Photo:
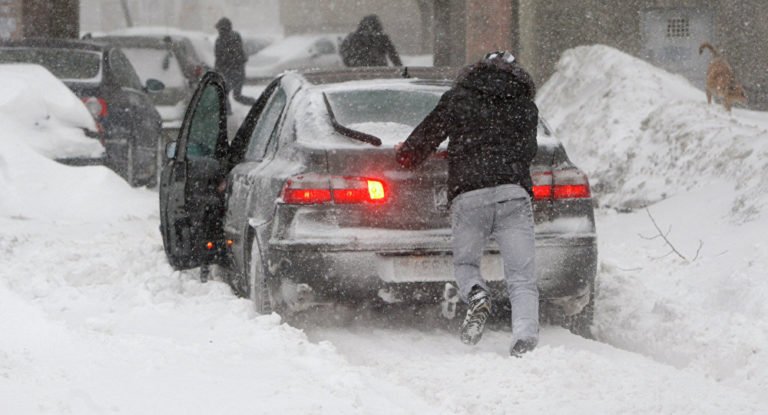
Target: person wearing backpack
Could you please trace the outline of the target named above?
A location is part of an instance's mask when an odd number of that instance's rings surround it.
[[[368,15],[362,19],[356,31],[351,33],[345,38],[340,47],[340,54],[345,65],[349,67],[384,66],[388,66],[387,59],[388,57],[394,66],[403,66],[398,54],[388,35],[383,32],[383,28],[380,20],[377,15]]]

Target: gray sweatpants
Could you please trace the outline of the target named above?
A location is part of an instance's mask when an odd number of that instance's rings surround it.
[[[535,274],[535,249],[533,216],[529,194],[520,186],[510,184],[470,191],[461,194],[453,200],[451,209],[452,219],[454,273],[461,297],[466,303],[469,292],[477,284],[488,291],[488,287],[480,272],[480,263],[484,249],[490,237],[494,238],[498,245],[502,256],[504,276],[511,305],[513,345],[519,339],[528,339],[537,341],[539,328],[538,309],[538,289]]]

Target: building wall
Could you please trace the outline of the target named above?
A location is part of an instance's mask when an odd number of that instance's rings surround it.
[[[0,40],[32,37],[78,38],[79,34],[79,0],[60,0],[56,1],[44,0],[0,0]]]
[[[750,95],[751,107],[768,109],[768,54],[762,51],[762,46],[768,38],[768,6],[764,0],[741,0],[737,2],[730,0],[623,0],[619,2],[608,2],[601,0],[560,0],[556,1],[520,0],[519,20],[521,61],[530,69],[538,82],[543,82],[552,74],[556,63],[563,51],[579,45],[602,44],[614,47],[644,59],[644,41],[641,29],[641,12],[653,8],[675,8],[710,9],[714,16],[714,39],[701,39],[700,42],[710,41],[722,50]]]
[[[225,16],[231,19],[236,30],[249,33],[282,34],[282,27],[280,23],[278,0],[125,0],[130,18],[134,26],[164,26],[215,33],[214,25],[218,19]],[[81,32],[107,31],[123,28],[128,25],[120,0],[81,0]]]
[[[21,37],[22,23],[22,0],[0,0],[0,40],[15,39]]]
[[[308,33],[348,33],[354,31],[362,17],[371,14],[377,14],[381,19],[385,32],[389,35],[398,51],[405,54],[418,54],[431,53],[432,47],[431,17],[432,11],[432,1],[421,1],[426,9],[420,9],[418,0],[280,0],[280,16],[286,35]],[[426,21],[431,23],[425,28],[423,27],[422,10],[425,10],[430,15]]]

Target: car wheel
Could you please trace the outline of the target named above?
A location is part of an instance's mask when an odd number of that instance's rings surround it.
[[[247,277],[248,285],[248,293],[249,297],[253,303],[255,311],[261,314],[268,314],[274,311],[280,311],[277,305],[276,296],[277,291],[275,282],[267,278],[261,252],[257,239],[254,237],[252,243],[251,252],[248,267],[248,273]]]

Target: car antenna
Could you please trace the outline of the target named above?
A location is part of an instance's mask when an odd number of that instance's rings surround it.
[[[355,130],[342,125],[337,120],[327,96],[324,92],[323,95],[324,102],[332,125],[336,131],[350,138],[370,144],[374,146],[381,146],[382,142],[381,139],[372,135]]]

